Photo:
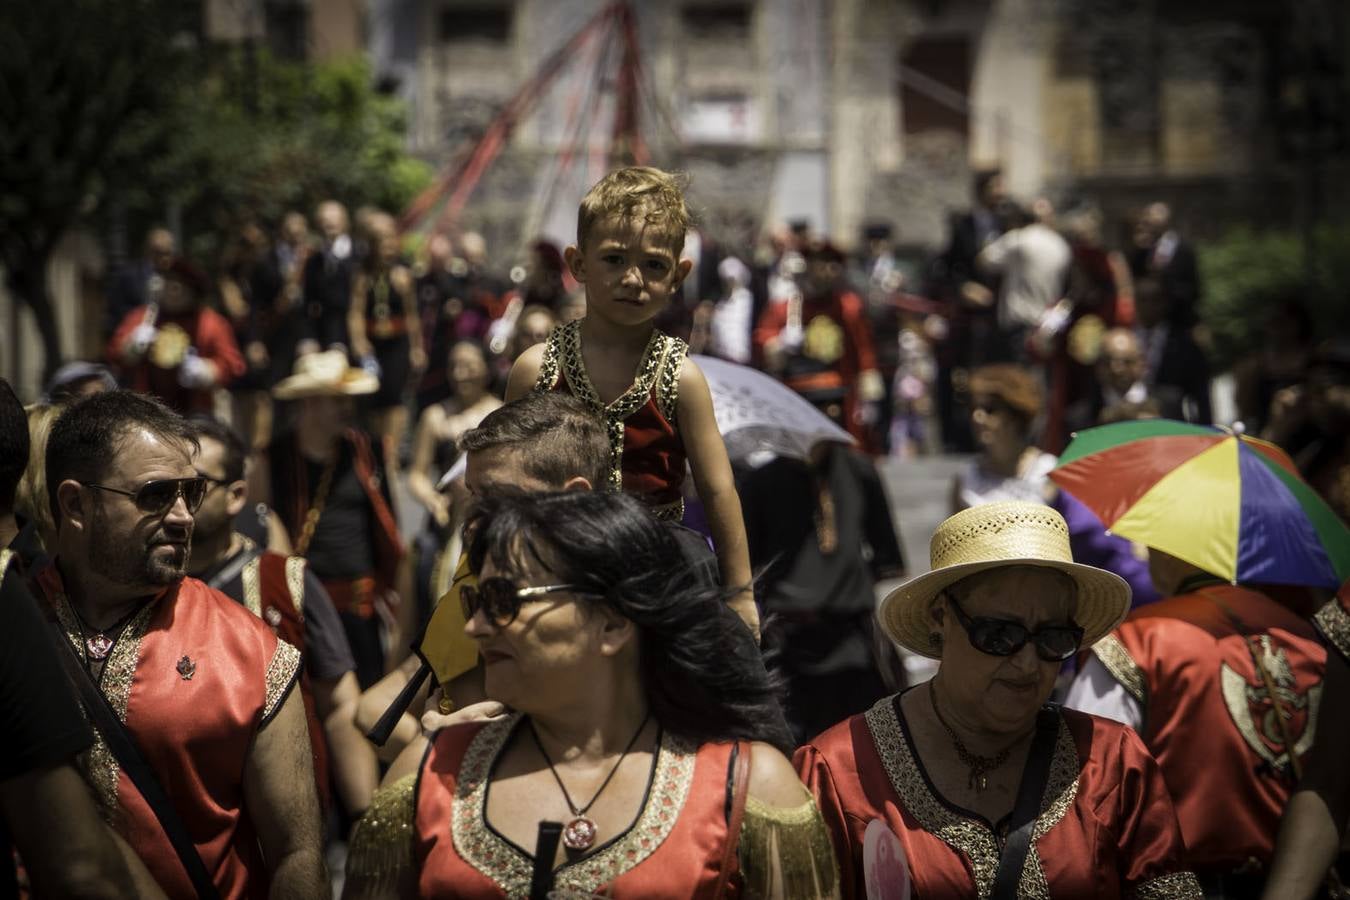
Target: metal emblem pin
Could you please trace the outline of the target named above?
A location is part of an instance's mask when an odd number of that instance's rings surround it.
[[[176,670],[182,679],[186,681],[191,680],[196,670],[196,663],[188,656],[184,654],[177,663]]]

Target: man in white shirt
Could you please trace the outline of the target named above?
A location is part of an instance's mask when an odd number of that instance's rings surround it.
[[[1008,349],[1014,359],[1023,360],[1026,355],[1026,339],[1037,327],[1047,312],[1063,295],[1072,255],[1068,244],[1053,227],[1054,211],[1052,204],[1045,198],[1037,198],[1032,204],[1029,223],[1002,234],[983,248],[977,258],[977,265],[985,271],[1001,274],[997,312],[999,327],[1011,345]]]

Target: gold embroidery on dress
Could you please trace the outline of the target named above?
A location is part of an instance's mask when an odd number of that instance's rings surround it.
[[[1202,900],[1204,893],[1195,875],[1191,872],[1183,871],[1153,878],[1136,885],[1128,896],[1136,900]]]
[[[1346,660],[1350,662],[1350,614],[1336,597],[1324,604],[1313,617],[1313,622],[1317,629],[1323,636]]]
[[[128,623],[115,641],[98,680],[100,689],[120,722],[125,725],[130,694],[142,644],[150,619],[158,605],[157,601],[146,604]],[[103,816],[109,823],[120,819],[118,803],[120,768],[103,735],[95,727],[93,744],[88,752],[86,767]],[[66,595],[58,593],[55,605],[57,616],[83,664],[87,663],[82,632]]]
[[[278,639],[276,648],[265,674],[265,701],[263,711],[263,722],[269,720],[279,707],[294,680],[300,664],[301,656],[299,650],[284,640]]]
[[[1134,660],[1125,646],[1113,632],[1104,637],[1092,646],[1092,652],[1117,682],[1121,684],[1134,699],[1143,706],[1147,704],[1147,683],[1142,670]]]
[[[1311,748],[1316,730],[1322,687],[1320,683],[1310,686],[1306,692],[1300,694],[1285,652],[1274,643],[1269,635],[1260,635],[1251,652],[1261,652],[1261,664],[1271,677],[1280,705],[1290,718],[1282,725],[1276,719],[1280,712],[1259,674],[1254,683],[1224,662],[1220,667],[1221,691],[1230,717],[1248,745],[1259,757],[1278,771],[1284,771],[1291,764],[1284,738],[1286,728],[1294,744],[1294,754],[1301,757]]]
[[[607,406],[603,403],[588,376],[581,350],[580,319],[555,328],[547,343],[535,390],[551,390],[557,384],[560,371],[572,393],[605,419],[610,439],[610,487],[616,491],[622,489],[622,460],[624,437],[624,421],[643,406],[653,389],[659,364],[669,353],[669,344],[675,340],[664,335],[658,330],[654,330],[643,353],[633,382],[627,390]]]
[[[877,702],[864,716],[871,736],[901,806],[915,817],[921,827],[967,858],[975,878],[977,895],[982,900],[990,895],[999,860],[1000,850],[994,833],[983,823],[959,815],[935,796],[929,788],[903,734],[893,706],[894,697],[887,697]],[[1035,842],[1060,822],[1076,797],[1080,764],[1073,739],[1061,715],[1051,768],[1041,803],[1041,810],[1033,829],[1033,841],[1025,862],[1018,888],[1018,897],[1039,900],[1050,896]]]
[[[304,575],[306,562],[304,558],[296,556],[290,556],[286,558],[284,569],[288,591],[297,614],[303,619],[304,605]]]
[[[255,557],[246,563],[241,573],[245,607],[256,616],[262,617],[262,604],[260,570],[260,557]]]
[[[599,853],[563,865],[554,872],[555,889],[592,893],[641,864],[656,851],[673,830],[692,785],[697,747],[667,733],[663,733],[651,789],[637,820],[630,830]],[[453,846],[464,861],[497,884],[508,897],[528,897],[533,861],[486,826],[486,790],[492,767],[521,716],[517,715],[487,724],[473,737],[461,764],[451,815]]]
[[[688,345],[681,339],[670,337],[668,343],[667,354],[661,365],[655,393],[658,408],[673,427],[677,424],[679,386],[683,363],[687,355]]]

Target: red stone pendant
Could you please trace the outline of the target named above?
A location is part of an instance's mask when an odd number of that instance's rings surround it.
[[[594,822],[582,815],[578,815],[566,823],[562,836],[563,843],[567,849],[575,851],[586,851],[594,844],[597,834],[597,827]]]
[[[105,635],[101,634],[97,634],[86,639],[86,647],[89,657],[95,660],[104,660],[110,652],[115,643]]]

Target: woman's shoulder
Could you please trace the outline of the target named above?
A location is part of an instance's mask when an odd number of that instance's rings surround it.
[[[793,809],[802,805],[810,797],[790,760],[774,746],[761,742],[751,742],[748,795],[762,805],[776,808]]]

